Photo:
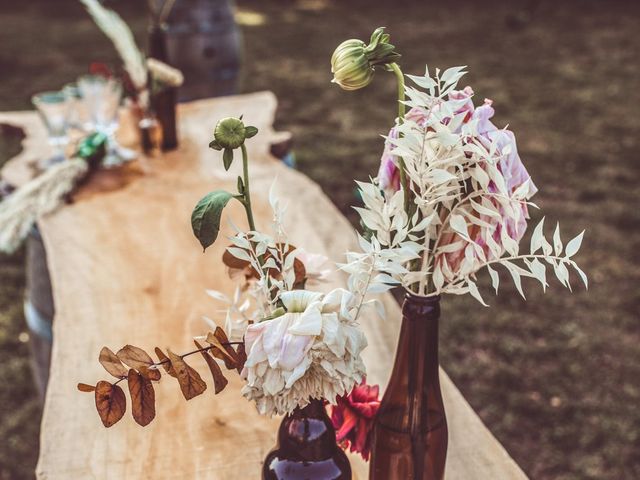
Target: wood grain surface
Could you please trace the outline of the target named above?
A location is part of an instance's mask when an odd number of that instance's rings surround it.
[[[302,174],[288,168],[269,155],[269,143],[278,136],[272,127],[277,101],[269,92],[193,102],[179,106],[180,149],[157,158],[143,158],[122,170],[107,171],[87,183],[72,203],[39,221],[46,247],[56,309],[51,373],[42,423],[38,479],[259,479],[262,459],[274,444],[279,418],[263,418],[240,396],[241,380],[230,373],[230,384],[223,393],[215,397],[204,359],[194,356],[191,363],[208,380],[209,390],[188,403],[183,398],[174,379],[165,376],[156,387],[157,418],[146,428],[139,427],[128,415],[111,429],[103,428],[94,408],[92,395],[77,392],[77,381],[90,382],[108,378],[96,359],[103,344],[115,350],[128,343],[150,350],[157,346],[180,352],[192,349],[191,337],[205,332],[204,315],[215,318],[218,305],[204,293],[207,288],[231,293],[234,287],[220,262],[224,241],[203,252],[190,228],[190,211],[201,196],[216,188],[234,189],[241,162],[225,173],[221,165],[221,154],[207,148],[215,121],[225,116],[244,114],[245,121],[260,128],[260,134],[247,143],[252,160],[251,184],[258,229],[269,230],[271,218],[267,197],[270,186],[277,179],[276,194],[287,204],[286,225],[293,244],[342,262],[344,252],[354,246],[355,231],[316,184]],[[527,478],[490,433],[443,371],[442,384],[449,424],[448,480],[523,479]],[[370,344],[364,354],[370,383],[387,383],[399,328],[400,310],[390,296],[382,296],[388,319],[363,318],[362,323]],[[11,183],[22,184],[34,174],[30,164],[47,152],[45,132],[33,112],[0,113],[0,122],[20,126],[27,132],[23,152],[7,164],[2,176]],[[244,228],[244,215],[239,205],[233,205],[223,214]],[[354,479],[367,479],[367,465],[352,455]],[[343,285],[345,278],[337,273],[322,289]],[[447,316],[446,299],[443,306],[443,321]]]

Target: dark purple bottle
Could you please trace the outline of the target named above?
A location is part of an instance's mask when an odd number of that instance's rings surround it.
[[[263,480],[348,480],[352,478],[350,465],[346,455],[336,443],[335,430],[321,400],[312,399],[310,404],[303,408],[298,408],[284,418],[280,426],[278,434],[278,444],[267,456],[264,462],[262,476]]]

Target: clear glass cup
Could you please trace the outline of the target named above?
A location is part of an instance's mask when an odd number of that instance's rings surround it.
[[[107,167],[119,165],[126,161],[131,159],[132,152],[120,146],[115,139],[115,133],[118,127],[118,113],[122,95],[122,86],[118,80],[95,75],[86,75],[79,78],[77,84],[82,103],[87,115],[87,120],[84,126],[85,130],[99,132],[105,134],[107,138],[107,152],[102,164]]]
[[[117,116],[122,94],[122,88],[120,83],[116,79],[103,77],[96,75],[86,75],[79,78],[77,84],[82,100],[87,110],[88,118],[87,129],[107,134],[113,134],[117,128]]]
[[[82,98],[80,90],[76,83],[69,83],[64,86],[62,90],[69,104],[68,124],[69,128],[84,131],[91,126],[89,120],[87,110]]]
[[[69,103],[65,95],[60,91],[48,91],[33,95],[32,102],[40,116],[47,129],[49,143],[53,148],[54,152],[53,156],[38,163],[40,168],[45,169],[51,165],[66,160],[65,148],[69,141],[68,132],[68,127]]]

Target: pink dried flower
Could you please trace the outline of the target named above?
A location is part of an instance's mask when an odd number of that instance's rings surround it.
[[[350,394],[338,397],[336,406],[332,407],[332,422],[336,430],[336,439],[346,451],[348,447],[351,452],[358,452],[365,460],[369,459],[371,446],[373,422],[380,405],[379,385],[367,385],[365,380],[358,386],[354,387]]]
[[[477,121],[477,129],[480,141],[488,148],[494,141],[499,152],[510,150],[508,154],[503,155],[497,165],[504,178],[508,194],[513,194],[520,186],[529,180],[529,191],[525,197],[529,198],[537,192],[535,185],[530,181],[530,177],[518,154],[515,136],[511,131],[497,128],[490,120],[494,116],[493,100],[485,99],[484,104],[475,109],[470,99],[474,92],[470,87],[466,87],[463,91],[451,91],[450,99],[459,100],[469,99],[457,112],[469,112],[463,121]],[[503,215],[501,219],[482,215],[480,219],[496,227],[492,237],[502,248],[501,233],[502,228],[506,228],[509,236],[517,242],[521,240],[526,230],[528,215],[527,205],[523,203],[520,207],[519,215],[515,218],[505,216],[502,208],[495,199],[489,199]],[[467,243],[459,236],[453,232],[446,232],[441,240],[440,247],[460,241],[460,248],[455,251],[440,255],[436,262],[441,262],[444,255],[451,272],[455,274],[465,256],[465,250]],[[483,248],[487,257],[491,257],[486,241],[482,236],[482,229],[476,225],[469,225],[469,235],[472,240]],[[489,188],[490,193],[498,192],[494,185],[490,183]]]
[[[393,145],[387,139],[381,159],[377,178],[378,184],[388,198],[396,192],[399,191],[401,186],[399,169],[397,165],[396,156],[392,154]],[[464,122],[469,120],[473,111],[473,103],[471,99],[474,93],[471,87],[467,87],[461,91],[453,91],[449,94],[450,99],[460,100],[467,99],[467,100],[456,113],[467,111],[469,112]],[[428,115],[428,111],[413,106],[405,115],[405,119],[412,121],[421,126],[425,126]],[[394,139],[398,139],[398,134],[395,127],[389,131],[388,137]]]
[[[392,144],[387,139],[385,142],[385,147],[381,159],[378,175],[378,186],[384,191],[387,196],[391,196],[396,192],[400,190],[400,172],[398,167],[396,164],[396,157],[390,152],[393,148]],[[395,139],[399,137],[396,129],[392,128],[389,133],[388,137]]]
[[[461,101],[462,105],[455,111],[456,115],[466,111],[467,113],[463,121],[466,123],[470,120],[474,112],[474,105],[472,99],[474,92],[470,86],[466,86],[463,90],[452,90],[448,96],[449,100]]]

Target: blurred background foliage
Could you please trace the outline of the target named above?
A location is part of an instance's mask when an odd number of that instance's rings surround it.
[[[494,99],[498,126],[508,124],[517,134],[520,154],[541,191],[534,200],[542,207],[549,227],[560,219],[565,240],[588,228],[578,260],[590,276],[590,289],[569,294],[554,282],[546,295],[532,282],[525,303],[506,280],[498,298],[485,295],[492,307],[487,310],[468,298],[448,298],[444,301],[441,346],[442,365],[483,420],[532,479],[640,479],[640,332],[638,326],[640,307],[640,160],[640,123],[639,6],[636,2],[595,0],[537,1],[476,1],[239,0],[237,19],[245,36],[241,91],[274,90],[280,102],[276,128],[293,131],[299,168],[320,184],[339,208],[353,221],[353,180],[376,174],[383,134],[391,125],[395,113],[393,76],[381,71],[368,89],[349,94],[330,84],[329,58],[337,43],[352,36],[367,39],[374,26],[387,25],[406,73],[423,74],[425,62],[440,67],[467,64],[471,73],[461,83],[474,85],[477,104],[485,97]],[[112,48],[75,0],[31,0],[27,2],[0,2],[0,110],[27,109],[31,93],[61,86],[87,70],[90,61],[118,62]],[[37,457],[40,410],[31,384],[22,313],[23,252],[0,258],[0,456],[0,480],[31,478]],[[146,19],[144,1],[112,0],[108,3],[127,19],[144,45]],[[16,141],[0,141],[0,163],[20,150]]]

